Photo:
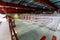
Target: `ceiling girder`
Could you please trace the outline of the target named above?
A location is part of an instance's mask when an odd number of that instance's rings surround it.
[[[35,1],[40,2],[46,5],[54,8],[54,9],[58,9],[55,5],[48,0],[37,0]]]

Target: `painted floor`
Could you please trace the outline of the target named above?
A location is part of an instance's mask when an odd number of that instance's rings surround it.
[[[19,39],[20,40],[40,40],[42,36],[46,36],[46,40],[52,40],[52,36],[55,35],[56,36],[56,40],[60,40],[60,32],[57,31],[53,31],[45,27],[41,27],[37,24],[32,22],[30,22],[23,20],[16,20],[16,22],[15,20],[16,24],[17,28],[16,26],[15,30]]]

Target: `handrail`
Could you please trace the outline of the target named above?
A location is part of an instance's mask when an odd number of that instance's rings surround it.
[[[8,16],[9,25],[11,36],[12,40],[13,40],[13,37],[12,32],[13,32],[16,40],[18,40],[18,38],[13,27],[15,26],[12,24],[12,19],[9,17]]]

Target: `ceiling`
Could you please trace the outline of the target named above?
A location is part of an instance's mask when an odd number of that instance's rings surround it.
[[[59,8],[60,8],[60,0],[50,0],[50,2],[55,3],[53,4]]]
[[[36,7],[42,9],[46,9],[51,10],[55,8],[58,9],[60,9],[60,0],[2,0],[0,1],[12,3],[20,5],[28,6],[32,7]]]

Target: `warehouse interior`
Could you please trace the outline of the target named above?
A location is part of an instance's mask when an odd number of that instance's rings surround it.
[[[60,40],[60,33],[59,35],[60,31],[60,0],[0,0],[0,25],[1,23],[0,27],[1,25],[0,32],[0,40]]]

